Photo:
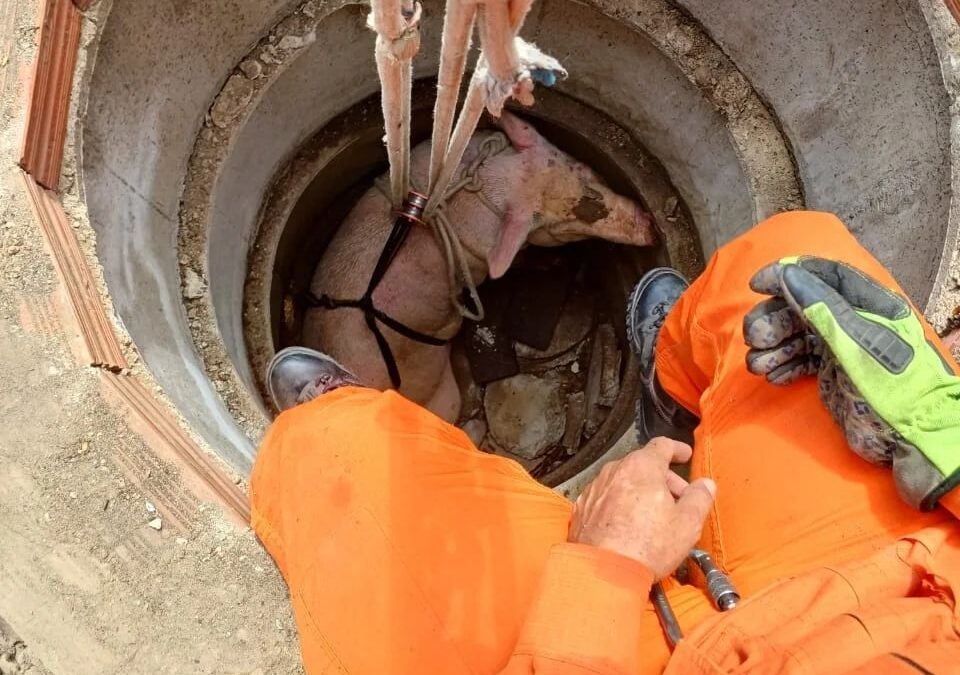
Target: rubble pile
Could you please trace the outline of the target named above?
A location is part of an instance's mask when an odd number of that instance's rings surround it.
[[[459,425],[482,450],[515,459],[537,478],[573,456],[600,428],[620,394],[622,349],[613,318],[607,315],[599,288],[583,258],[576,255],[576,245],[555,249],[527,249],[504,278],[486,283],[480,290],[487,314],[481,322],[467,322],[453,347],[453,364],[463,403]]]

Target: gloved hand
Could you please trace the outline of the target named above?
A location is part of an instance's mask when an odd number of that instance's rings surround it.
[[[922,510],[932,510],[941,498],[960,483],[960,379],[927,339],[920,319],[905,299],[862,272],[842,262],[803,256],[783,259],[760,270],[749,282],[754,291],[775,296],[758,304],[744,319],[744,336],[750,349],[747,356],[748,369],[775,384],[786,385],[805,375],[817,374],[821,399],[843,431],[852,450],[869,462],[892,467],[897,489],[906,502]]]

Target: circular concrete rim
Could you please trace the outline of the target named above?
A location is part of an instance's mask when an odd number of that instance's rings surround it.
[[[754,200],[755,219],[804,205],[793,157],[775,119],[741,73],[697,23],[664,0],[647,1],[643,11],[629,12],[611,2],[589,3],[594,9],[624,26],[643,34],[695,85],[723,117]],[[217,325],[216,310],[207,284],[199,295],[195,293],[196,279],[206,280],[208,256],[207,225],[210,216],[212,185],[229,154],[231,136],[241,128],[253,107],[248,107],[221,124],[208,120],[197,136],[186,179],[181,205],[178,247],[183,300],[193,341],[208,378],[218,384],[217,390],[227,409],[253,442],[264,434],[268,419],[265,408],[254,401],[225,346]],[[229,78],[211,106],[211,113],[235,110],[237,96],[248,102],[257,100],[286,66],[315,38],[317,26],[335,11],[357,4],[349,1],[332,3],[318,10],[316,0],[307,0],[272,29],[239,63],[268,47],[281,44],[283,34],[310,35],[287,50],[274,48],[277,64],[269,64],[256,80],[246,80],[237,72]]]
[[[960,52],[960,15],[952,13],[948,5],[957,10],[956,0],[919,0],[919,5],[927,23],[939,63],[946,90],[951,102],[950,131],[951,201],[943,247],[930,295],[922,308],[926,317],[942,334],[949,326],[949,321],[960,306],[960,113],[960,61],[957,57]]]

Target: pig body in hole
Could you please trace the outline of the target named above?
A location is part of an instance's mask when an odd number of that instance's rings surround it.
[[[611,192],[591,169],[561,152],[539,135],[531,125],[505,112],[499,123],[510,142],[505,150],[486,159],[478,169],[488,206],[477,195],[462,189],[448,201],[447,214],[465,249],[475,283],[504,275],[519,250],[527,244],[552,246],[594,237],[642,247],[656,241],[651,218],[636,202]],[[414,226],[373,295],[374,306],[416,331],[446,339],[454,337],[463,320],[450,301],[446,260],[428,227]],[[316,268],[310,288],[315,295],[347,300],[361,298],[395,219],[389,200],[376,186],[365,193],[345,219]],[[309,308],[304,317],[302,344],[333,356],[368,386],[384,390],[392,385],[375,339],[360,309],[347,308],[331,309]],[[433,346],[413,341],[379,324],[395,355],[402,380],[400,393],[453,423],[460,412],[460,396],[450,363],[449,345]],[[415,186],[425,185],[431,148],[427,142],[412,149],[411,170]],[[467,165],[476,157],[482,140],[496,131],[478,131],[471,140],[462,162]]]

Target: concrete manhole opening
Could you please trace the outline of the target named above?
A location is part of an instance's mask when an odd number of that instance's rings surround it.
[[[466,321],[451,341],[450,356],[461,402],[456,421],[481,449],[516,459],[536,477],[552,487],[592,463],[630,427],[638,390],[637,365],[626,343],[623,315],[627,293],[645,269],[669,263],[691,272],[698,269],[703,259],[689,213],[664,171],[639,142],[611,118],[562,93],[545,92],[532,109],[515,110],[561,151],[591,167],[612,191],[634,200],[646,211],[646,196],[670,208],[654,226],[660,232],[654,246],[629,246],[595,239],[553,247],[527,246],[501,279],[484,281],[478,289],[487,314],[482,321]],[[274,180],[265,197],[246,284],[244,322],[247,351],[264,405],[269,406],[262,377],[271,356],[282,347],[303,344],[331,352],[325,337],[304,323],[312,279],[327,247],[349,211],[387,169],[378,96],[372,96],[344,111],[310,138]],[[435,82],[419,82],[414,90],[414,145],[429,138]],[[480,132],[495,128],[489,118],[482,123]],[[431,279],[410,283],[411,292]],[[381,360],[380,352],[373,349],[367,358]],[[417,372],[401,372],[404,378],[416,377]],[[331,322],[336,330],[344,324],[339,320]],[[441,282],[446,270],[435,270]]]
[[[297,293],[303,289],[329,236],[373,178],[384,170],[373,34],[364,24],[370,7],[353,2],[308,0],[156,3],[118,0],[100,4],[79,86],[78,144],[82,152],[82,193],[113,307],[158,383],[197,433],[240,472],[248,472],[271,414],[262,397],[262,367],[277,347],[299,341]],[[779,210],[803,207],[836,212],[903,285],[940,328],[956,303],[948,265],[957,248],[954,93],[956,74],[950,45],[958,36],[945,8],[932,0],[847,6],[836,3],[670,1],[538,0],[524,27],[523,36],[562,61],[571,76],[555,90],[537,90],[538,105],[522,112],[549,141],[596,170],[615,191],[644,203],[662,235],[658,251],[613,256],[623,264],[598,265],[582,262],[607,255],[601,242],[589,242],[517,260],[515,273],[568,260],[609,273],[605,281],[573,277],[566,300],[572,303],[595,283],[627,286],[652,264],[671,264],[693,277],[716,247]],[[415,142],[429,135],[431,77],[436,77],[443,3],[424,2],[423,42],[415,63]],[[630,364],[614,292],[602,293],[578,365],[587,374],[600,326],[621,357],[620,390],[629,391]],[[539,360],[517,347],[518,376],[542,377]],[[595,454],[581,450],[559,465],[572,472]],[[629,414],[617,415],[608,441],[627,427]],[[551,484],[564,480],[545,465],[539,478]],[[563,305],[555,329],[565,330]]]

